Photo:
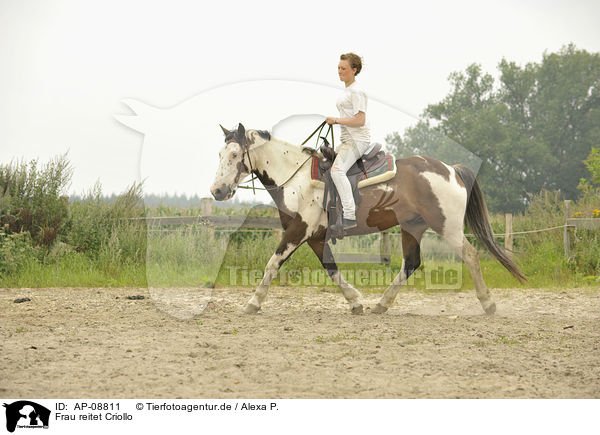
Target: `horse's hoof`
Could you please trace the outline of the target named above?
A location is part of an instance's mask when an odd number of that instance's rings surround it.
[[[244,309],[244,313],[247,314],[256,314],[260,309],[261,308],[257,306],[250,303],[248,303]]]
[[[371,311],[372,313],[377,314],[381,314],[385,313],[388,309],[388,308],[378,303]]]
[[[484,307],[485,312],[487,315],[491,315],[495,314],[496,310],[496,306],[495,302],[490,302],[492,303],[485,308]]]
[[[362,304],[358,304],[360,305],[356,305],[351,308],[351,312],[352,314],[357,315],[363,314],[363,308]]]

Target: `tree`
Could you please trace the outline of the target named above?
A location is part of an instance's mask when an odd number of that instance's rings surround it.
[[[532,195],[543,189],[560,190],[565,197],[576,199],[578,195],[577,186],[585,168],[583,161],[593,145],[600,143],[600,54],[576,49],[572,44],[562,48],[558,53],[544,54],[540,64],[530,63],[522,67],[503,58],[498,66],[500,77],[496,90],[493,77],[483,72],[481,66],[472,63],[464,72],[454,72],[448,77],[453,89],[441,102],[429,105],[425,110],[418,124],[406,130],[403,137],[396,133],[387,137],[388,144],[399,155],[417,152],[431,155],[451,163],[459,157],[474,162],[476,156],[482,160],[479,178],[488,198],[490,209],[498,211],[518,211],[524,208]],[[459,145],[472,153],[458,156],[452,150],[460,149]]]
[[[600,189],[600,148],[592,147],[591,151],[586,160],[583,162],[591,175],[591,179],[581,178],[578,187],[578,189],[584,192],[589,192],[595,188]]]
[[[536,91],[532,99],[532,119],[531,123],[532,133],[549,148],[550,154],[556,158],[555,162],[546,169],[547,178],[543,187],[553,190],[561,190],[566,197],[575,199],[578,195],[577,187],[580,176],[586,172],[583,161],[590,152],[591,147],[600,143],[600,54],[596,53],[591,54],[584,50],[578,50],[571,44],[562,49],[559,53],[544,54],[543,60],[536,70]]]
[[[481,159],[465,148],[447,136],[438,129],[431,126],[429,120],[420,120],[416,125],[407,129],[403,137],[396,132],[389,135],[385,138],[387,149],[398,158],[408,157],[414,155],[426,155],[437,159],[451,165],[460,163],[464,164],[477,172],[481,164]]]

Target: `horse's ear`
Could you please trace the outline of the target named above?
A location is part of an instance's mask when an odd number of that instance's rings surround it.
[[[220,124],[219,125],[221,128],[225,136],[227,136],[230,132]]]
[[[239,122],[238,127],[236,134],[236,137],[237,141],[243,148],[247,148],[249,146],[248,141],[246,137],[246,132],[244,126],[240,123]]]

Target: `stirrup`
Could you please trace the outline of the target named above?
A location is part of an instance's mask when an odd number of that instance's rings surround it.
[[[354,218],[354,220],[343,218],[342,223],[342,224],[344,231],[358,227],[357,226],[357,222]]]
[[[352,220],[344,218],[343,217],[341,225],[339,222],[335,224],[330,227],[331,230],[338,234],[343,234],[347,231],[349,230],[357,227],[357,223],[356,220]]]

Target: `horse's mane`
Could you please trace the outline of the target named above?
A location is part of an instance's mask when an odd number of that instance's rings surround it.
[[[277,138],[273,137],[269,135],[269,141],[278,143],[278,145],[281,145],[295,149],[303,153],[316,156],[320,155],[319,151],[311,147],[293,144]],[[260,136],[263,137],[265,136]]]
[[[260,137],[266,140],[270,141],[271,139],[271,135],[269,131],[265,130],[255,130]]]

